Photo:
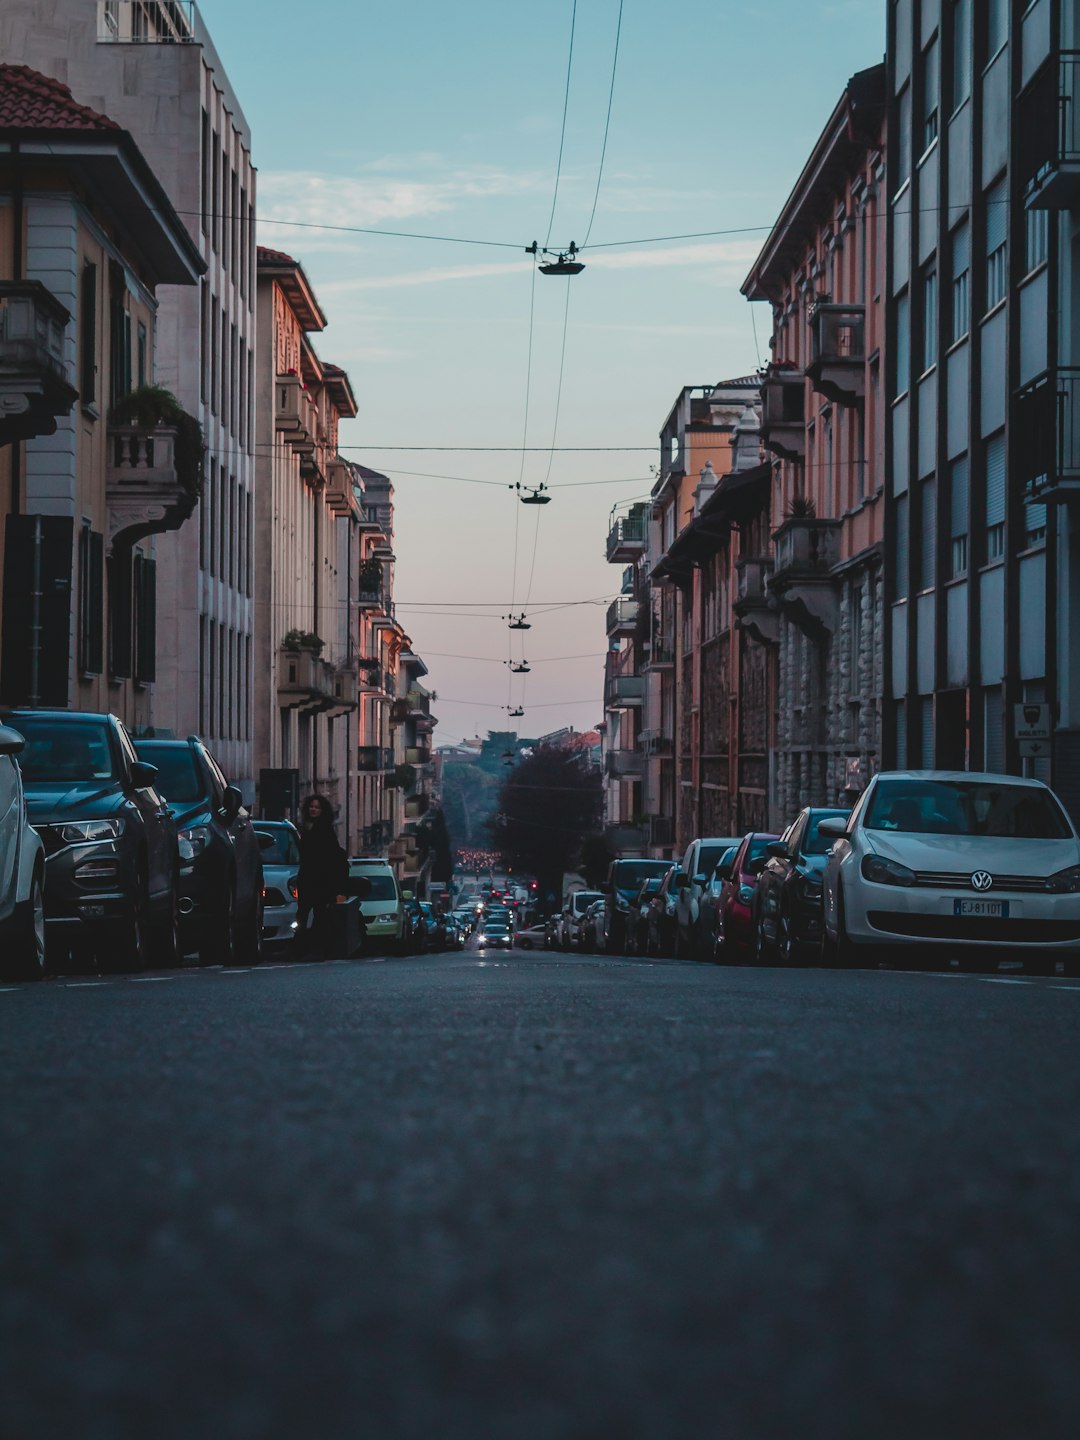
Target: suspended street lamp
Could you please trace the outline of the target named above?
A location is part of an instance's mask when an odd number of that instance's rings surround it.
[[[508,628],[512,630],[527,630],[531,628],[531,623],[526,621],[524,612],[519,616],[503,616],[510,622]]]
[[[520,664],[509,661],[505,662],[514,674],[526,674],[531,673],[531,668],[524,658]]]
[[[545,505],[549,503],[552,497],[547,492],[546,484],[542,483],[537,487],[524,487],[519,483],[513,487],[518,493],[521,503],[528,505]]]
[[[526,247],[526,253],[536,256],[543,255],[554,255],[555,259],[539,265],[540,273],[545,275],[564,276],[578,275],[586,266],[575,258],[580,251],[573,241],[566,251],[554,251],[538,246],[538,242],[534,241],[531,247]]]
[[[524,715],[525,711],[521,706],[511,708],[508,707],[508,715],[512,718],[520,717]]]

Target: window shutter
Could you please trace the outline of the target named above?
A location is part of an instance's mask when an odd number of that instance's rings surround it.
[[[930,589],[936,582],[937,524],[936,502],[937,498],[936,479],[930,478],[921,484],[921,501],[919,521],[920,527],[920,564],[919,589]]]
[[[950,533],[952,538],[957,538],[968,534],[969,504],[969,462],[966,456],[953,463],[951,471],[950,515]]]
[[[991,439],[986,448],[986,471],[985,520],[988,527],[1004,523],[1006,510],[1006,451],[1005,436],[1003,432]]]
[[[96,388],[97,370],[96,362],[97,344],[97,265],[88,263],[83,266],[80,289],[80,400],[84,406],[92,404],[97,400]]]
[[[85,669],[91,673],[100,674],[103,668],[104,628],[104,540],[102,532],[90,531],[88,535],[87,557],[88,571],[86,590],[87,601]]]
[[[132,638],[133,626],[132,603],[132,558],[129,550],[121,548],[108,559],[109,641],[109,674],[116,679],[130,678],[132,671]]]
[[[33,703],[65,709],[69,702],[70,631],[74,534],[72,517],[8,515],[6,520],[3,589],[2,652],[0,656],[0,700],[9,705]],[[40,642],[37,655],[37,695],[33,694],[33,662],[34,656],[33,597],[36,553],[40,566]]]
[[[143,556],[136,556],[134,566],[135,612],[135,679],[141,683],[153,683],[156,678],[156,562]]]
[[[984,692],[985,768],[989,773],[1003,773],[1005,761],[1004,706],[1000,687],[991,687]]]
[[[894,526],[896,593],[897,598],[905,598],[909,592],[909,530],[908,495],[903,495],[895,501]]]

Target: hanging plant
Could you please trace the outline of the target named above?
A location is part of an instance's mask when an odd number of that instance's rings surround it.
[[[148,430],[168,428],[176,431],[174,458],[178,480],[188,494],[196,498],[202,496],[205,447],[202,428],[197,418],[188,414],[170,390],[156,385],[146,385],[133,390],[116,402],[109,413],[108,424]]]
[[[388,775],[385,782],[386,788],[393,789],[412,790],[416,783],[417,774],[416,769],[412,764],[403,763],[396,766],[394,770]]]
[[[325,643],[316,633],[292,629],[284,635],[281,644],[281,649],[289,651],[309,651],[317,656],[321,654]]]
[[[381,591],[383,583],[383,570],[380,561],[369,559],[361,563],[358,572],[358,585],[361,592],[372,592]]]

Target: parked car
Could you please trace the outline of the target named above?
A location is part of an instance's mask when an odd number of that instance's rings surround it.
[[[152,959],[162,965],[176,964],[178,956],[178,882],[180,862],[175,822],[156,787],[157,768],[139,759],[124,723],[112,714],[40,710],[15,710],[1,718],[26,739],[20,762],[29,819],[42,840],[45,856],[45,919],[48,945],[61,953],[94,953],[102,970],[129,971],[143,968]]]
[[[873,779],[848,819],[823,821],[820,834],[832,845],[824,872],[825,958],[844,965],[878,955],[884,947],[898,947],[909,955],[956,956],[962,969],[995,968],[1003,956],[1019,957],[1030,974],[1051,974],[1060,958],[1068,975],[1080,975],[1080,837],[1056,795],[1042,783],[1020,777],[966,772],[884,772]]]
[[[349,857],[349,882],[367,882],[363,884],[349,886],[358,897],[360,912],[363,920],[365,949],[372,952],[387,951],[402,953],[405,928],[403,899],[394,870],[388,862],[379,858]]]
[[[680,866],[682,874],[677,883],[675,956],[696,959],[711,958],[711,943],[707,948],[700,921],[700,910],[702,897],[714,870],[726,850],[739,844],[742,837],[694,839],[687,848]]]
[[[768,860],[768,846],[781,838],[773,833],[753,832],[746,836],[740,846],[725,852],[702,899],[701,910],[703,933],[709,936],[714,960],[718,963],[744,963],[754,956],[754,901],[758,879]]]
[[[800,964],[818,959],[823,935],[822,881],[827,853],[834,841],[820,829],[822,822],[847,819],[846,809],[804,808],[780,838],[767,846],[768,859],[758,879],[754,900],[754,956],[756,963]]]
[[[647,950],[650,955],[661,957],[673,957],[676,952],[678,883],[682,872],[680,866],[669,861],[667,869],[661,879],[659,888],[650,901],[647,922]]]
[[[601,948],[604,907],[604,900],[602,898],[593,902],[586,911],[581,921],[580,934],[580,948],[583,953],[594,953]]]
[[[493,923],[482,930],[479,939],[479,948],[483,950],[488,949],[512,949],[514,944],[514,936],[509,927],[501,923]]]
[[[425,949],[429,951],[441,951],[446,948],[446,933],[441,917],[436,912],[431,902],[427,901],[420,901],[419,906],[425,930]]]
[[[602,940],[606,953],[624,953],[627,937],[627,922],[630,906],[643,880],[651,876],[663,876],[671,866],[671,861],[647,859],[618,859],[612,862],[604,889],[604,902]]]
[[[403,912],[403,925],[401,945],[402,953],[408,954],[425,952],[429,947],[429,932],[427,920],[419,902],[412,891],[402,890]]]
[[[31,980],[42,978],[46,970],[45,893],[45,854],[42,841],[27,819],[21,773],[17,758],[26,743],[20,732],[0,725],[0,974],[4,979]]]
[[[561,913],[557,912],[547,917],[544,923],[545,935],[545,948],[552,950],[558,950],[558,932],[561,919]]]
[[[644,955],[648,953],[649,920],[652,901],[657,896],[662,884],[662,876],[651,876],[643,880],[629,909],[626,928],[626,950],[627,954]]]
[[[295,938],[297,911],[297,880],[299,865],[299,836],[294,826],[289,821],[255,821],[253,825],[260,848],[263,870],[263,950],[270,946],[279,947]]]
[[[568,894],[558,920],[557,941],[559,948],[568,950],[580,944],[580,923],[588,907],[597,900],[604,898],[599,891],[581,890]]]
[[[547,937],[547,926],[542,924],[527,927],[517,932],[515,936],[517,947],[524,950],[540,949],[540,950],[549,948]]]
[[[197,736],[181,740],[138,739],[134,744],[140,760],[157,768],[156,785],[177,825],[180,855],[179,896],[181,949],[186,953],[197,950],[201,964],[257,964],[261,959],[263,920],[263,884],[261,848],[239,788],[228,783],[210,751]]]

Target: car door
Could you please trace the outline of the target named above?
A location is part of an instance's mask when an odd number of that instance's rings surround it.
[[[786,839],[786,856],[778,862],[777,879],[774,891],[776,903],[770,933],[774,939],[780,934],[780,918],[787,913],[790,905],[792,888],[798,875],[798,864],[802,845],[807,832],[809,811],[802,811],[793,824]]]
[[[178,856],[175,827],[165,800],[152,786],[135,787],[132,768],[140,762],[125,726],[117,721],[114,733],[121,750],[126,798],[139,814],[147,853],[147,878],[149,898],[154,903],[172,891],[178,866]]]
[[[251,824],[250,812],[242,806],[231,820],[221,820],[222,827],[228,835],[233,851],[237,882],[237,906],[246,914],[262,885],[261,855]],[[224,804],[228,782],[212,754],[205,746],[199,746],[201,757],[211,782],[215,811],[220,812]]]
[[[18,774],[13,756],[0,754],[0,919],[8,919],[15,905],[17,888],[19,844],[23,822],[20,788]]]

